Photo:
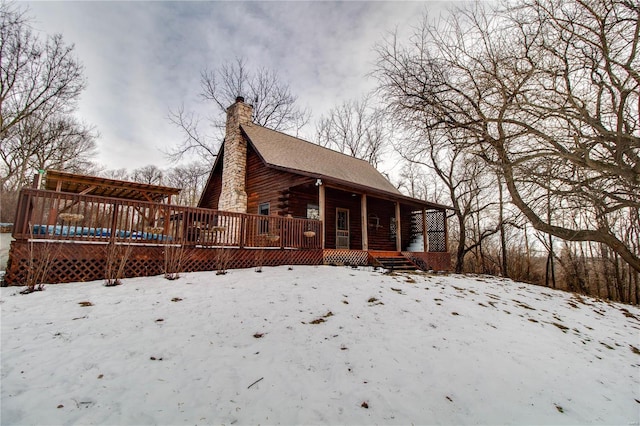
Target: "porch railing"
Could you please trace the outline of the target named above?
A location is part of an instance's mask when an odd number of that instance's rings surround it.
[[[321,222],[317,220],[236,213],[215,210],[104,197],[25,188],[21,191],[14,225],[13,236],[16,240],[33,239],[104,242],[124,242],[146,244],[175,244],[201,246],[224,246],[246,248],[260,247],[321,249]]]

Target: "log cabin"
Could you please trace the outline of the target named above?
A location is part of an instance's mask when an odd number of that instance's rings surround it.
[[[414,198],[404,195],[368,162],[256,124],[252,123],[252,106],[240,97],[228,108],[225,137],[198,205],[201,208],[268,216],[279,216],[320,220],[320,242],[325,263],[355,264],[372,263],[394,268],[415,268],[416,264],[424,269],[449,270],[450,258],[447,248],[447,206]]]
[[[226,135],[197,207],[175,205],[170,201],[181,189],[48,170],[43,180],[39,174],[32,188],[23,188],[19,197],[4,285],[22,285],[33,280],[37,270],[39,282],[54,283],[102,279],[116,260],[124,278],[167,273],[178,257],[178,271],[198,271],[299,264],[375,265],[394,270],[449,270],[451,261],[447,248],[446,206],[402,195],[386,178],[367,162],[252,123],[252,107],[240,97],[228,108]],[[126,257],[113,256],[123,249]]]

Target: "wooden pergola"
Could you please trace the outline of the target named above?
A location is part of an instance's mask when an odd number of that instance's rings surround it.
[[[167,270],[167,252],[179,253],[182,272],[253,267],[257,265],[321,264],[323,258],[320,244],[321,222],[317,220],[276,216],[264,216],[230,212],[172,204],[172,199],[181,189],[56,171],[48,171],[35,177],[32,187],[23,188],[20,193],[14,224],[8,266],[4,281],[4,285],[23,285],[36,265],[47,264],[44,282],[50,283],[97,280],[103,278],[111,255],[117,247],[127,247],[128,252],[122,276],[130,277],[161,274]]]
[[[59,192],[64,192],[85,195],[91,195],[132,200],[154,202],[164,202],[167,204],[171,204],[173,196],[179,194],[182,189],[178,188],[134,182],[71,173],[53,170],[48,170],[44,176],[44,189]],[[38,175],[36,185],[36,189],[40,187],[40,181],[43,175]]]

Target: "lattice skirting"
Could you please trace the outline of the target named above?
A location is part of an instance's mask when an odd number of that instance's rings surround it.
[[[363,266],[368,264],[368,252],[366,251],[356,250],[326,249],[324,250],[323,263],[326,265],[356,265]]]
[[[70,282],[101,280],[105,279],[105,268],[110,249],[108,244],[66,243],[40,241],[31,245],[25,241],[12,241],[5,279],[3,285],[25,285],[30,270],[36,270],[43,264],[47,264],[46,277],[42,282],[51,284]],[[250,268],[260,266],[297,265],[318,265],[323,263],[323,252],[319,249],[253,249],[185,247],[182,251],[181,272],[205,271],[227,269]],[[165,273],[166,266],[165,251],[178,255],[181,251],[161,245],[153,246],[131,244],[124,270],[124,277],[152,276]],[[123,246],[117,246],[119,251],[118,256],[123,257]]]
[[[402,252],[403,256],[407,257],[423,269],[438,271],[451,271],[451,253],[447,252]]]
[[[52,284],[57,283],[100,280],[105,279],[105,268],[110,249],[108,244],[68,243],[38,241],[32,245],[26,241],[12,241],[9,260],[3,285],[25,285],[30,270],[38,269],[40,265],[47,264],[46,277],[42,282]],[[186,247],[182,250],[180,272],[205,271],[227,269],[250,268],[260,266],[333,264],[338,265],[368,265],[368,252],[360,250],[320,249],[254,249]],[[151,276],[165,273],[167,266],[165,254],[172,251],[176,254],[181,251],[161,245],[153,246],[131,244],[124,271],[124,277]],[[444,271],[451,270],[451,254],[444,252],[403,252],[403,255],[430,269]],[[118,254],[122,256],[124,246],[116,246],[120,250]]]

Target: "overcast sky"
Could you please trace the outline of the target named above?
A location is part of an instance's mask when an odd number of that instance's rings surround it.
[[[204,68],[214,69],[223,63],[243,56],[251,67],[265,67],[277,70],[282,80],[288,83],[301,105],[309,107],[315,119],[339,102],[360,96],[375,85],[367,76],[375,59],[373,48],[388,32],[417,25],[423,12],[439,13],[444,4],[431,2],[211,2],[28,2],[35,28],[49,34],[61,33],[66,43],[75,45],[77,57],[83,63],[88,84],[79,105],[79,115],[85,121],[96,126],[100,134],[97,162],[110,169],[124,167],[131,169],[153,164],[161,168],[171,166],[160,150],[179,143],[182,135],[167,119],[169,110],[181,105],[205,115],[213,106],[200,102],[199,76]],[[307,129],[307,136],[313,133],[313,125]]]

